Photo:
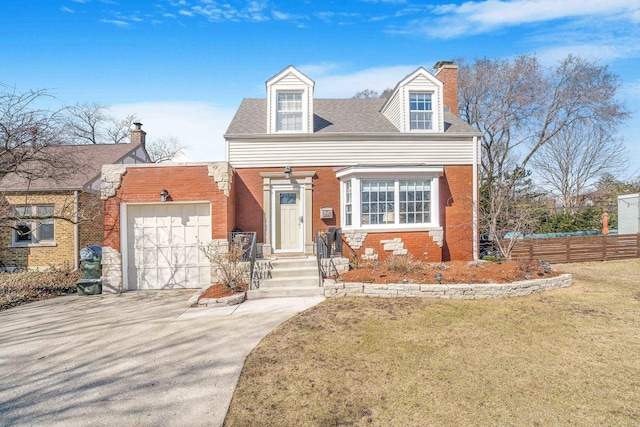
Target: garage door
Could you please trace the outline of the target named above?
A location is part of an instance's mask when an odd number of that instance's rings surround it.
[[[211,224],[210,207],[208,203],[186,204],[175,204],[163,203],[155,205],[131,205],[127,207],[127,269],[129,289],[152,289],[199,288],[210,282],[210,263],[198,247],[211,241]]]

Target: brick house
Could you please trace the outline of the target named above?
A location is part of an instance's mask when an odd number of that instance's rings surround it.
[[[60,162],[57,167],[66,170],[45,178],[29,179],[17,173],[6,174],[0,180],[0,207],[5,218],[15,216],[23,219],[17,222],[5,223],[0,229],[0,259],[8,268],[19,267],[34,269],[53,267],[79,268],[79,250],[88,244],[104,244],[102,203],[99,197],[102,165],[112,163],[144,163],[150,161],[144,145],[145,134],[139,123],[131,132],[131,143],[76,145],[49,147],[45,149]]]
[[[398,83],[388,99],[315,99],[313,81],[291,65],[266,81],[266,98],[243,100],[226,132],[227,162],[175,165],[104,166],[102,193],[106,211],[105,237],[107,281],[113,290],[199,286],[208,282],[208,265],[196,248],[213,240],[224,244],[230,230],[255,231],[262,256],[314,253],[315,231],[337,226],[357,256],[383,258],[392,254],[408,254],[429,262],[475,259],[478,252],[478,166],[480,159],[479,132],[457,117],[457,66],[449,62],[439,62],[433,75],[421,66]]]

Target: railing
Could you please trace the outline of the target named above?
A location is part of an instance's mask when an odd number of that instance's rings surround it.
[[[332,258],[338,257],[342,257],[342,247],[343,245],[342,232],[341,228],[332,227],[327,229],[320,229],[316,230],[316,255],[318,267],[320,284],[324,278],[332,275],[332,272],[338,275],[338,271],[334,263]],[[329,260],[328,264],[321,262],[324,258]]]
[[[236,245],[241,248],[240,262],[249,262],[249,289],[257,289],[259,286],[259,279],[255,269],[257,249],[256,236],[256,232],[229,232],[229,249],[232,245]]]

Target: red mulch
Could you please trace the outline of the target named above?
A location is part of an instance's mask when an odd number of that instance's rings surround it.
[[[205,292],[205,293],[200,296],[199,299],[208,298],[216,299],[234,295],[241,292],[245,292],[247,289],[247,285],[243,284],[239,285],[240,289],[239,291],[233,291],[229,289],[226,285],[218,283],[219,284],[214,284],[209,287]]]
[[[402,283],[403,279],[407,279],[409,283],[438,284],[434,274],[441,273],[443,284],[469,283],[509,283],[522,280],[544,278],[556,276],[562,273],[555,271],[545,272],[543,267],[538,262],[530,261],[483,262],[479,264],[470,264],[466,261],[454,261],[445,263],[449,269],[431,269],[425,264],[427,268],[419,273],[407,274],[402,274],[386,270],[380,262],[369,265],[364,265],[340,275],[340,279],[345,282],[392,283]]]

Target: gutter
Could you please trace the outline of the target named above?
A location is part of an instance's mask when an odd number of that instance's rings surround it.
[[[473,203],[472,209],[473,215],[473,248],[474,260],[478,261],[479,257],[479,214],[478,185],[479,178],[478,174],[479,152],[479,144],[478,137],[474,136],[473,139]]]
[[[79,199],[79,193],[76,189],[74,192],[74,270],[77,270],[79,267],[79,226],[78,221]]]

